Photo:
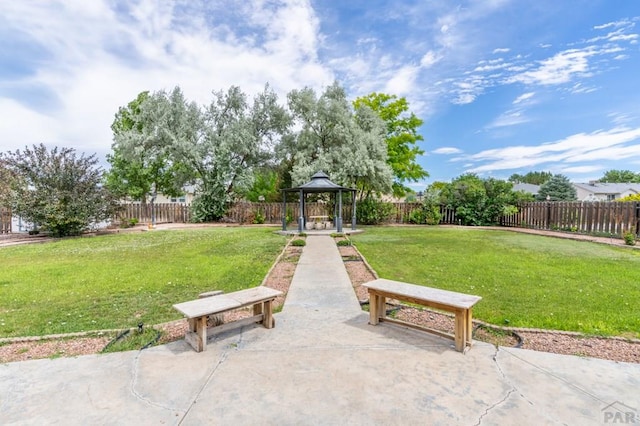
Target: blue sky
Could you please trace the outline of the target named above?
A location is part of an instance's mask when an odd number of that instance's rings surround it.
[[[308,86],[319,90],[338,79],[352,98],[376,91],[407,97],[414,112],[426,122],[421,129],[425,154],[418,160],[432,176],[412,186],[419,190],[435,180],[447,180],[466,172],[506,179],[512,174],[538,170],[565,174],[578,183],[600,178],[607,169],[640,169],[640,3],[636,0],[539,0],[535,1],[501,0],[440,0],[348,1],[178,1],[26,0],[0,3],[0,151],[15,150],[34,143],[71,147],[104,160],[111,147],[110,125],[119,106],[125,105],[141,91],[169,89],[179,84],[189,99],[205,104],[211,101],[211,91],[238,85],[247,93],[257,93],[268,82],[283,100],[288,91]]]

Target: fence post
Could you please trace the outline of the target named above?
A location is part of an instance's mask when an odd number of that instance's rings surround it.
[[[546,205],[547,209],[546,222],[545,228],[549,230],[551,229],[551,202],[547,200]]]
[[[640,236],[640,202],[636,202],[635,211],[635,215],[636,223],[635,230],[636,236]]]

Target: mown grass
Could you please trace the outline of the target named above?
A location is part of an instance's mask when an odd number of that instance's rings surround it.
[[[482,296],[483,298],[474,309],[474,316],[493,324],[535,328],[576,331],[588,334],[640,337],[640,251],[591,243],[509,232],[463,228],[415,227],[367,228],[365,233],[351,237],[354,243],[381,277],[396,280]]]
[[[285,244],[286,239],[265,228],[210,228],[206,229],[144,232],[58,240],[50,243],[0,248],[0,337],[54,334],[104,329],[120,329],[135,327],[139,323],[154,324],[181,318],[180,314],[172,308],[173,304],[197,298],[200,292],[218,289],[228,292],[259,285]]]

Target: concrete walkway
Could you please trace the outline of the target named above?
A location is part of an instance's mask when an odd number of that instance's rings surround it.
[[[464,355],[453,350],[451,341],[389,324],[374,327],[367,324],[368,315],[360,309],[334,241],[328,236],[308,237],[282,312],[275,315],[277,325],[271,331],[255,325],[211,339],[206,352],[196,353],[182,341],[141,351],[49,360],[38,360],[0,365],[0,424],[60,424],[71,425],[104,424],[181,424],[185,425],[226,424],[304,425],[439,424],[478,425],[482,424],[519,425],[571,424],[582,425],[612,423],[615,418],[629,418],[640,406],[640,365],[504,348],[478,342]]]

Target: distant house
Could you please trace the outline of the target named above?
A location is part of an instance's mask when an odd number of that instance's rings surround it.
[[[640,183],[603,183],[595,181],[592,181],[588,183],[573,183],[577,193],[577,199],[581,201],[611,201],[631,195],[640,193]]]
[[[180,203],[190,205],[195,197],[195,186],[187,185],[183,188],[185,193],[177,197],[173,197],[165,195],[159,192],[156,197],[155,204],[174,203]]]
[[[191,204],[195,195],[191,192],[188,192],[180,196],[176,197],[165,196],[164,194],[158,193],[155,202],[156,204],[169,203],[174,203]]]
[[[515,183],[513,187],[513,191],[518,192],[518,191],[522,191],[534,195],[534,196],[538,194],[540,186],[538,185],[531,184],[525,183]]]

